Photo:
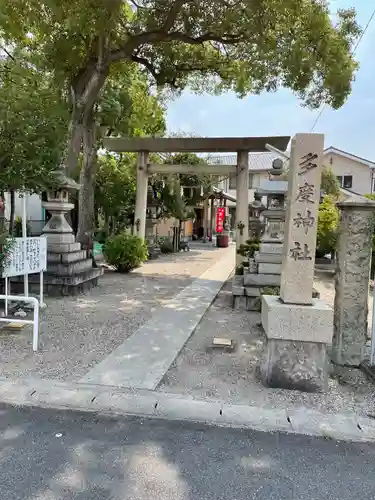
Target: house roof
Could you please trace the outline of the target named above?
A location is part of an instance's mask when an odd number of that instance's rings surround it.
[[[249,153],[249,170],[263,172],[269,171],[272,167],[273,160],[280,157],[276,153],[266,152],[260,153]],[[237,155],[224,155],[210,156],[208,159],[209,163],[215,164],[228,165],[236,165],[237,161]]]
[[[371,161],[350,153],[344,151],[338,148],[336,148],[332,146],[330,146],[324,150],[324,154],[335,154],[351,160],[353,160],[363,164],[369,167],[370,168],[375,168],[375,162]]]
[[[249,170],[258,172],[269,171],[272,167],[273,160],[280,157],[276,153],[266,152],[258,152],[254,153],[249,153]],[[358,162],[375,169],[375,163],[360,157],[331,146],[324,150],[324,155],[329,154],[335,154]],[[236,153],[231,155],[221,155],[209,156],[208,159],[209,163],[215,164],[236,165],[237,161],[237,157]]]

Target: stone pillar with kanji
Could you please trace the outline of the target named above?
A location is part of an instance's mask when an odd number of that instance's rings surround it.
[[[292,141],[288,180],[287,206],[286,213],[280,288],[280,296],[263,295],[262,300],[262,322],[267,338],[267,344],[264,363],[261,369],[263,382],[268,386],[300,390],[308,392],[325,391],[327,384],[328,363],[327,348],[332,341],[333,329],[333,310],[321,300],[313,297],[313,284],[318,212],[320,196],[320,188],[324,142],[324,136],[320,134],[297,134]]]

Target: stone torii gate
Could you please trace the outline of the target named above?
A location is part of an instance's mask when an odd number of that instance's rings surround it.
[[[206,174],[223,176],[236,173],[237,198],[236,209],[236,249],[248,239],[248,206],[249,174],[249,152],[265,152],[270,150],[265,146],[270,146],[285,152],[291,137],[285,136],[279,137],[209,138],[108,138],[104,140],[104,146],[107,150],[120,153],[131,152],[138,153],[137,172],[137,184],[134,233],[145,239],[148,180],[148,176],[157,173],[180,174]],[[149,153],[237,153],[237,165],[211,165],[207,164],[185,165],[149,164]]]

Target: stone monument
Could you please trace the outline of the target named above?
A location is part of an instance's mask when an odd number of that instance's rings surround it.
[[[262,295],[261,321],[267,337],[267,343],[264,363],[261,368],[263,382],[268,386],[300,390],[309,392],[324,391],[326,387],[328,366],[327,346],[332,343],[333,327],[333,311],[321,300],[313,297],[313,285],[316,239],[324,138],[322,134],[297,134],[292,141],[291,155],[289,169],[287,203],[281,274],[280,296]]]
[[[334,331],[331,358],[334,363],[338,365],[357,367],[364,361],[366,348],[368,325],[368,296],[374,224],[375,202],[362,196],[355,195],[337,204],[341,212],[337,253],[337,268],[335,280]]]

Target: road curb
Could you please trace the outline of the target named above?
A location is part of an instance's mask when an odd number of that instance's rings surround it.
[[[356,442],[375,442],[375,420],[352,413],[326,414],[306,407],[290,408],[264,408],[245,405],[234,405],[218,401],[199,400],[178,395],[145,390],[129,390],[112,387],[78,383],[70,383],[47,379],[21,379],[15,380],[0,378],[0,402],[20,406],[33,406],[53,409],[103,413],[108,414],[193,422],[228,427],[250,429],[265,432],[280,432],[307,435]]]

